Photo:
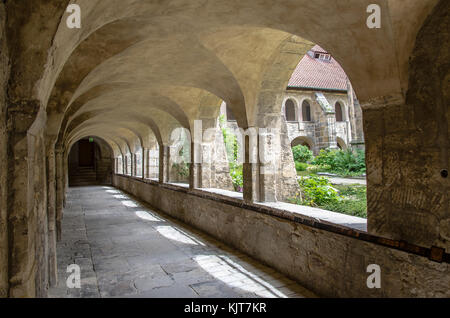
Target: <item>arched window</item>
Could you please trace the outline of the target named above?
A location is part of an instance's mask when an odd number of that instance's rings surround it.
[[[306,122],[310,122],[311,120],[311,107],[308,101],[304,100],[302,104],[302,121]]]
[[[234,121],[236,120],[233,113],[229,107],[227,105],[226,109],[227,119],[229,121]]]
[[[341,104],[338,101],[335,106],[335,111],[336,121],[338,122],[342,122],[343,120],[343,113]]]
[[[288,99],[285,104],[285,115],[286,121],[291,122],[297,121],[296,118],[296,109],[294,102],[290,99]]]

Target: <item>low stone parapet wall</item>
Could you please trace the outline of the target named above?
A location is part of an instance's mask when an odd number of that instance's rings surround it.
[[[247,204],[237,198],[230,198],[200,190],[190,190],[185,188],[119,175],[113,175],[114,186],[133,195],[158,210],[190,225],[274,268],[293,279],[317,294],[326,297],[450,297],[450,287],[449,254],[444,253],[439,262],[430,260],[437,255],[430,249],[385,239],[352,229],[326,223],[288,212],[256,204]],[[382,288],[369,288],[367,282],[372,272],[366,272],[370,264],[377,264],[381,271],[380,280]]]

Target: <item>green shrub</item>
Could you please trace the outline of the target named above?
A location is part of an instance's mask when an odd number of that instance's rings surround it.
[[[233,186],[235,191],[239,192],[243,192],[243,166],[241,165],[237,165],[232,163],[231,165],[230,163],[230,175],[232,180]]]
[[[332,150],[329,149],[325,150],[321,150],[319,155],[314,159],[313,164],[321,166],[330,171],[342,175],[347,175],[349,176],[360,175],[366,172],[365,159],[365,153],[360,150],[353,151],[349,149],[344,151],[342,150]]]
[[[182,178],[184,179],[190,176],[190,164],[185,162],[184,159],[185,149],[183,148],[179,150],[178,154],[181,159],[181,162],[179,163],[174,163],[172,164],[172,168],[176,170],[177,174]]]
[[[367,218],[367,209],[366,186],[350,185],[345,186],[341,185],[333,187],[332,186],[327,178],[312,176],[308,178],[302,178],[299,183],[302,192],[302,196],[298,193],[296,197],[289,200],[293,204],[303,205],[321,208],[322,209],[359,217]]]
[[[314,159],[313,154],[306,146],[299,145],[292,148],[294,159],[295,162],[306,163]]]
[[[323,205],[337,202],[341,199],[336,189],[334,189],[328,179],[323,177],[312,176],[308,178],[302,178],[299,180],[299,184],[302,191],[302,196],[301,200],[303,205],[318,207]],[[295,199],[298,201],[298,198]]]
[[[295,167],[297,172],[306,171],[308,167],[308,164],[300,162],[295,162]]]
[[[190,164],[188,163],[183,162],[178,164],[173,164],[172,167],[173,168],[176,170],[178,175],[183,178],[189,177],[190,173]]]
[[[222,115],[219,117],[219,121],[220,125],[223,135],[228,161],[231,163],[236,163],[238,159],[239,151],[239,145],[237,141],[237,137],[226,127],[226,122],[225,117],[226,116]]]
[[[334,165],[334,161],[336,156],[337,151],[328,149],[322,149],[319,154],[318,157],[317,155],[313,161],[313,164],[319,166],[330,166]]]

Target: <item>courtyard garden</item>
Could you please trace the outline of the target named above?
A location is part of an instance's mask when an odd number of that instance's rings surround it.
[[[295,165],[297,171],[300,190],[297,196],[288,200],[294,204],[303,205],[365,218],[367,217],[367,209],[366,186],[357,181],[352,184],[352,178],[359,179],[364,179],[366,170],[365,161],[365,155],[364,151],[358,150],[323,150],[315,158],[313,154],[306,146],[299,145],[292,148]],[[238,192],[243,192],[243,165],[238,163],[238,158],[239,150],[236,136],[226,127],[225,118],[221,116],[220,121],[230,168],[230,174],[233,184],[234,190]],[[348,180],[343,184],[331,184],[334,177]]]
[[[355,216],[366,218],[367,214],[366,186],[355,181],[353,185],[350,178],[364,178],[366,170],[365,163],[365,153],[360,150],[322,150],[318,156],[314,157],[312,152],[305,146],[300,145],[292,148],[297,173],[299,177],[298,181],[301,191],[295,198],[290,199],[291,203],[314,207]],[[330,178],[348,178],[346,184],[332,184]]]

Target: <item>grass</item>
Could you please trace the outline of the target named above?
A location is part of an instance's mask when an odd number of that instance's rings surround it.
[[[305,171],[297,171],[297,175],[303,177],[312,175],[314,176],[321,172],[334,174],[338,177],[346,178],[353,177],[363,177],[364,175],[365,174],[351,172],[347,172],[335,171],[331,170],[329,166],[308,165],[307,170]]]
[[[321,208],[327,210],[341,213],[358,217],[367,218],[367,205],[366,190],[366,186],[360,185],[336,185],[333,187],[338,190],[343,199],[337,202],[325,205],[320,207]]]

